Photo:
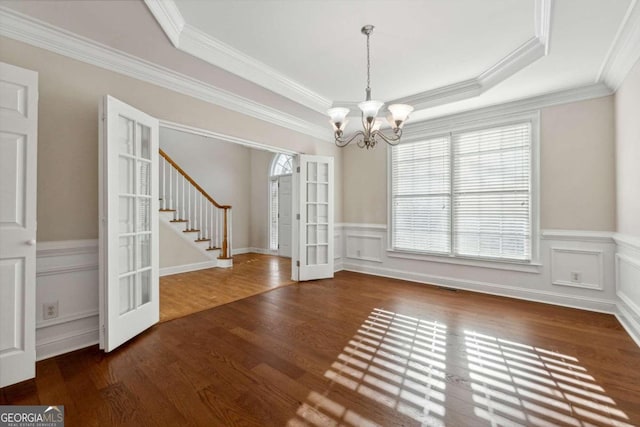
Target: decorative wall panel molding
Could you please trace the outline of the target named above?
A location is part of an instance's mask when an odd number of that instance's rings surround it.
[[[565,248],[551,247],[551,281],[553,285],[574,287],[602,291],[604,286],[604,254],[602,250],[592,250]]]

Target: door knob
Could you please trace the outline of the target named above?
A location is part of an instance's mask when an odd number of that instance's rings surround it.
[[[36,245],[36,241],[35,239],[30,239],[32,240],[28,240],[26,243],[31,246],[32,246]]]

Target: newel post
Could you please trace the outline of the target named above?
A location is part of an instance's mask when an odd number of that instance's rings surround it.
[[[224,214],[223,235],[222,247],[221,258],[224,259],[229,259],[228,246],[228,211],[229,207],[225,206],[223,210],[224,210]]]

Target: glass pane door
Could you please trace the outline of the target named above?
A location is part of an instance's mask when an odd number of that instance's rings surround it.
[[[300,160],[300,196],[301,226],[300,235],[301,239],[300,252],[300,280],[306,280],[333,277],[333,157],[301,155]]]
[[[101,346],[109,351],[156,323],[159,317],[158,240],[158,121],[142,112],[111,97],[105,97],[102,109],[105,122],[101,124],[100,177],[100,210],[105,219],[101,221],[100,238],[102,258],[100,276],[100,318],[105,331],[101,333]]]

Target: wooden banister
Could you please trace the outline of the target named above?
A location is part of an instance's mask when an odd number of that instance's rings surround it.
[[[166,153],[161,149],[159,149],[159,154],[177,171],[198,191],[211,203],[216,207],[224,211],[223,238],[221,251],[219,259],[230,259],[228,240],[228,233],[229,223],[228,214],[231,208],[231,205],[222,205],[217,202],[201,187]]]
[[[232,207],[229,205],[222,205],[217,202],[201,187],[197,183],[169,156],[161,149],[159,149],[159,154],[170,164],[189,182],[208,200],[215,206],[221,209],[225,209],[226,214],[226,210]]]

